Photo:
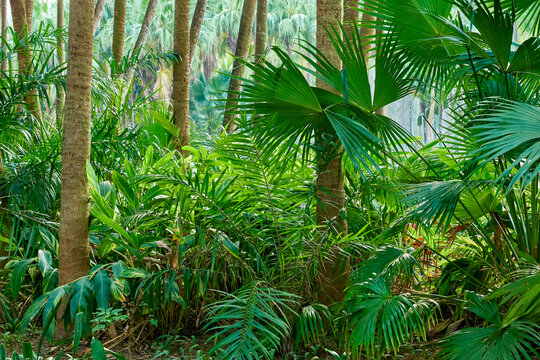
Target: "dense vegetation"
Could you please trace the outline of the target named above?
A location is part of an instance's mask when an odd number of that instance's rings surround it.
[[[331,0],[221,1],[99,1],[72,0],[64,12],[63,2],[10,0],[13,28],[2,23],[0,89],[0,274],[0,359],[92,358],[143,359],[358,359],[387,358],[501,360],[538,358],[540,344],[540,4],[531,0],[366,0],[361,3]],[[404,128],[399,105],[413,97],[422,101],[421,119],[427,135],[416,137]],[[62,26],[65,11],[76,26]]]

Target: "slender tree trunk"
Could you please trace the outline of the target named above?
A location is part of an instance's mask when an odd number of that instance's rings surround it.
[[[243,7],[235,53],[236,58],[233,63],[232,75],[229,86],[227,98],[227,107],[228,111],[225,113],[223,125],[227,130],[229,132],[234,131],[236,125],[233,120],[233,113],[229,111],[235,104],[241,89],[241,81],[237,79],[243,76],[244,70],[244,65],[238,59],[246,60],[248,56],[253,25],[255,14],[256,0],[244,0]]]
[[[122,60],[124,53],[125,31],[126,9],[126,0],[115,0],[114,7],[113,39],[112,46],[113,57],[116,63],[120,64]]]
[[[317,141],[325,151],[320,157],[317,181],[317,196],[319,200],[317,207],[317,223],[322,226],[329,227],[332,233],[343,235],[347,233],[343,167],[341,157],[343,151],[339,143],[329,144],[322,140],[322,136],[318,136]],[[348,277],[350,270],[350,264],[349,259],[341,254],[338,247],[329,249],[321,265],[318,294],[319,302],[327,305],[343,299]],[[317,47],[332,64],[341,69],[341,61],[326,30],[332,27],[339,30],[339,23],[342,18],[342,4],[340,0],[317,0]],[[317,86],[331,91],[335,91],[322,81],[317,78]]]
[[[9,0],[0,0],[1,2],[1,34],[2,38],[6,39],[7,18],[7,1]],[[5,72],[6,71],[8,70],[8,63],[7,59],[6,59],[2,61],[1,66],[1,70]],[[6,50],[2,50],[4,55]],[[1,44],[2,46],[3,48],[3,44]]]
[[[7,211],[8,207],[8,193],[7,189],[4,189],[3,186],[5,177],[5,173],[2,158],[2,154],[0,150],[0,235],[6,238],[10,238],[11,227],[11,223],[10,218]],[[0,257],[8,256],[8,251],[6,242],[0,242]],[[7,262],[7,261],[0,261],[0,269],[4,269]]]
[[[207,0],[198,0],[195,8],[193,17],[191,22],[190,33],[190,56],[189,60],[191,65],[194,55],[195,47],[198,41],[203,22],[207,5]]]
[[[57,123],[59,126],[62,122],[62,118],[64,107],[64,100],[65,94],[64,89],[62,85],[58,85],[57,88],[56,114],[57,119]],[[57,28],[61,30],[64,26],[64,0],[57,0]],[[57,41],[58,56],[58,60],[59,64],[63,64],[65,62],[64,49],[64,40],[62,36],[58,36]]]
[[[142,48],[147,41],[151,26],[158,4],[158,0],[150,0],[148,4],[139,34],[135,43],[132,56],[135,56],[138,50]],[[131,87],[131,82],[133,78],[135,68],[131,67],[125,72],[125,79],[127,87]],[[127,92],[128,88],[124,90]],[[126,95],[124,92],[124,97]]]
[[[174,51],[179,57],[173,67],[173,86],[172,101],[175,120],[175,124],[179,129],[178,148],[182,150],[182,146],[190,145],[190,129],[189,106],[189,86],[190,64],[189,58],[190,54],[190,31],[189,27],[190,5],[190,0],[175,0],[174,46]]]
[[[98,0],[95,6],[93,18],[93,33],[95,33],[96,32],[101,20],[102,14],[105,6],[106,0]]]
[[[257,62],[261,61],[265,54],[266,49],[267,27],[268,4],[268,0],[257,0],[257,6],[256,27],[255,50],[255,58]]]
[[[92,61],[93,39],[93,17],[94,5],[93,0],[70,0],[70,6],[69,25],[65,115],[63,127],[62,160],[62,179],[59,242],[59,284],[63,285],[85,275],[89,270],[89,187],[86,172],[86,164],[90,157],[90,144]]]
[[[25,0],[11,0],[11,9],[14,29],[21,41],[24,41],[24,39],[29,32],[29,27],[28,23],[32,20],[28,18]],[[32,75],[31,60],[32,58],[30,45],[26,43],[26,46],[22,46],[17,49],[18,65],[19,74]],[[29,91],[28,95],[26,97],[26,102],[29,109],[36,119],[41,119],[41,111],[39,101],[37,88]],[[28,3],[33,5],[33,1],[28,1]]]
[[[33,12],[34,0],[25,0],[26,20],[28,28],[28,33],[31,33],[32,29]]]
[[[353,28],[354,24],[357,24],[359,20],[359,11],[356,7],[357,5],[356,0],[344,0],[344,6],[343,19],[349,40],[351,37],[351,32]]]

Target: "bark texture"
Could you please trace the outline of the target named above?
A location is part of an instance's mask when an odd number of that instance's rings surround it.
[[[235,53],[236,58],[233,63],[232,75],[229,86],[227,98],[227,109],[234,107],[236,100],[241,89],[241,81],[236,78],[242,77],[244,72],[244,66],[238,59],[246,60],[248,56],[254,19],[255,16],[256,0],[244,0],[243,7]],[[230,132],[235,130],[236,126],[233,120],[233,114],[229,111],[227,111],[224,117],[223,126]]]
[[[56,111],[57,123],[61,124],[62,117],[64,108],[64,103],[65,93],[64,89],[62,85],[58,85],[57,90]],[[64,0],[57,0],[57,28],[60,29],[64,27]],[[58,60],[59,64],[63,64],[65,62],[64,49],[64,41],[62,36],[58,36],[57,40]]]
[[[256,30],[255,45],[255,58],[258,63],[264,56],[266,50],[267,28],[268,4],[268,0],[257,0]]]
[[[1,10],[1,34],[2,38],[6,38],[7,18],[7,1],[9,0],[0,0],[1,1],[0,6]],[[1,70],[3,71],[7,71],[8,67],[8,62],[6,58],[1,64]],[[2,50],[4,54],[5,54],[5,50]]]
[[[126,0],[115,0],[114,7],[113,39],[112,46],[113,57],[116,63],[121,63],[124,53],[125,31],[126,9]]]
[[[189,91],[189,86],[190,64],[189,58],[190,54],[190,31],[189,27],[190,5],[190,0],[175,0],[174,46],[174,51],[180,57],[173,67],[173,86],[172,99],[175,121],[175,125],[179,128],[178,147],[180,149],[185,146],[190,144]]]
[[[89,270],[89,187],[86,172],[86,163],[90,158],[91,89],[92,73],[93,25],[93,15],[94,5],[93,0],[70,0],[67,76],[66,81],[66,98],[65,115],[63,127],[61,203],[59,242],[59,285],[66,284],[86,274]]]
[[[24,38],[29,32],[30,27],[27,22],[31,22],[31,17],[29,20],[26,9],[26,0],[11,0],[10,3],[14,29],[20,40],[24,42]],[[18,67],[19,73],[28,75],[32,75],[31,59],[32,57],[30,44],[25,44],[27,45],[21,46],[17,49]],[[41,119],[41,110],[40,108],[37,88],[29,91],[26,97],[26,103],[29,110],[36,119]],[[27,1],[31,3],[33,7],[33,1]]]
[[[356,0],[345,0],[344,3],[343,18],[343,22],[348,35],[349,39],[351,38],[350,34],[353,26],[358,23],[359,17],[359,11],[357,8],[358,4],[357,4]]]
[[[319,136],[317,140],[326,152],[320,157],[317,181],[317,194],[319,201],[317,205],[317,223],[324,226],[328,226],[334,234],[347,234],[344,183],[344,175],[341,157],[342,149],[339,145],[333,145],[323,142]],[[318,290],[318,302],[328,305],[343,299],[348,277],[350,272],[350,263],[348,258],[342,254],[338,247],[328,248],[319,273]],[[317,47],[324,55],[330,61],[339,69],[341,68],[341,61],[333,46],[326,30],[332,27],[339,30],[339,23],[342,18],[342,0],[317,0]],[[332,91],[330,87],[322,81],[317,78],[317,86]]]
[[[198,41],[204,18],[207,5],[207,0],[198,0],[195,8],[193,17],[191,22],[190,31],[190,55],[189,59],[191,64],[194,54],[195,47]]]
[[[95,6],[93,18],[93,33],[95,33],[96,32],[101,20],[102,15],[105,5],[106,0],[98,0]]]
[[[318,189],[317,194],[321,202],[317,207],[317,220],[318,224],[323,224],[334,223],[336,232],[347,232],[346,222],[341,215],[345,205],[345,197],[343,185],[343,170],[340,155],[341,149],[337,151],[327,144],[321,144],[328,148],[327,152],[319,164],[320,170],[318,178]],[[342,8],[341,1],[337,0],[317,0],[317,47],[332,64],[341,69],[341,61],[335,49],[327,32],[332,26],[338,29],[340,20],[342,16]],[[330,91],[335,91],[321,80],[317,78],[317,87],[323,88]]]
[[[30,33],[32,29],[33,10],[34,0],[25,0],[26,20],[26,21],[28,28],[28,33]]]
[[[150,32],[150,28],[157,8],[158,0],[150,0],[148,4],[140,31],[133,49],[133,57],[139,49],[143,47],[147,40]],[[125,72],[125,81],[128,87],[125,88],[125,92],[123,95],[124,98],[130,86],[132,81],[135,69],[131,67]]]

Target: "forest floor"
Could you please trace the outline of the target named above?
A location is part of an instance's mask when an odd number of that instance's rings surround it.
[[[105,348],[121,354],[128,360],[208,360],[213,359],[204,355],[210,351],[212,345],[207,334],[189,338],[184,336],[166,336],[151,340],[147,339],[141,340],[134,337],[126,336],[130,332],[118,333],[116,338],[111,339],[106,337],[100,339]],[[416,343],[405,347],[397,354],[388,354],[382,359],[409,360],[432,360],[437,352],[437,348],[430,344]],[[35,351],[38,347],[42,335],[37,328],[33,333],[23,337],[7,333],[0,332],[0,338],[10,355],[14,351],[22,353],[22,342],[31,342]],[[274,359],[293,360],[333,360],[337,358],[332,356],[321,347],[311,347],[294,353],[290,353],[285,357],[277,357]],[[67,345],[60,341],[53,344],[44,341],[41,351],[41,356],[45,359],[53,359],[61,353],[67,354],[61,359],[72,359],[73,347],[71,340]],[[91,359],[90,338],[81,340],[77,354],[76,359]],[[109,359],[115,359],[112,355]]]

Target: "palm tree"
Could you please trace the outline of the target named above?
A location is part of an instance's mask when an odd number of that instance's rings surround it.
[[[268,7],[268,0],[257,0],[257,9],[256,26],[255,49],[255,57],[257,61],[263,57],[266,50],[267,27]]]
[[[14,29],[18,35],[20,43],[17,50],[18,59],[19,73],[29,77],[33,72],[31,60],[31,49],[29,44],[24,44],[31,29],[33,1],[15,0],[10,1]],[[37,89],[32,90],[34,91],[29,92],[26,101],[28,107],[36,119],[41,119],[41,110],[39,102],[38,93]],[[30,7],[28,12],[26,8],[27,4]]]
[[[189,27],[190,5],[189,0],[175,0],[174,44],[174,50],[178,57],[177,61],[174,65],[173,70],[173,90],[172,99],[175,123],[179,130],[178,141],[178,146],[181,151],[182,147],[190,144],[189,104],[190,52],[190,31]]]
[[[98,27],[101,20],[102,14],[105,6],[106,0],[97,0],[94,11],[93,20],[93,25],[94,33],[95,33]]]
[[[94,4],[93,0],[70,0],[70,7],[68,41],[68,53],[66,89],[65,116],[63,126],[62,157],[62,178],[59,241],[59,285],[66,284],[86,274],[89,270],[89,188],[86,170],[86,165],[90,158],[91,89],[92,84],[93,36],[93,20]]]
[[[7,1],[9,0],[1,0],[0,7],[1,14],[0,18],[1,22],[1,36],[4,40],[6,38],[7,20]],[[8,68],[8,66],[7,59],[3,59],[1,63],[1,70],[5,72]],[[3,51],[3,56],[5,54],[5,50],[1,50]]]
[[[244,70],[244,66],[242,61],[247,59],[249,53],[249,49],[251,41],[251,37],[256,5],[256,0],[244,0],[244,3],[239,27],[238,38],[236,45],[235,58],[233,65],[232,73],[227,96],[227,106],[230,106],[235,103],[235,99],[237,98],[241,88],[241,82],[238,78],[243,76]],[[223,125],[229,133],[234,130],[236,126],[231,112],[226,112],[224,118]]]
[[[113,34],[112,47],[113,57],[116,63],[121,64],[124,53],[125,32],[126,10],[126,0],[115,0],[114,5],[114,17]]]
[[[60,125],[63,112],[65,94],[63,86],[58,86],[57,89],[56,111],[57,121]],[[64,26],[64,0],[57,0],[57,28],[61,30]],[[59,64],[63,64],[65,60],[64,53],[64,40],[62,36],[59,36],[57,40],[58,58]]]
[[[206,11],[207,5],[207,0],[197,0],[197,1],[190,27],[190,64],[192,62],[195,50],[196,45],[197,45]]]

